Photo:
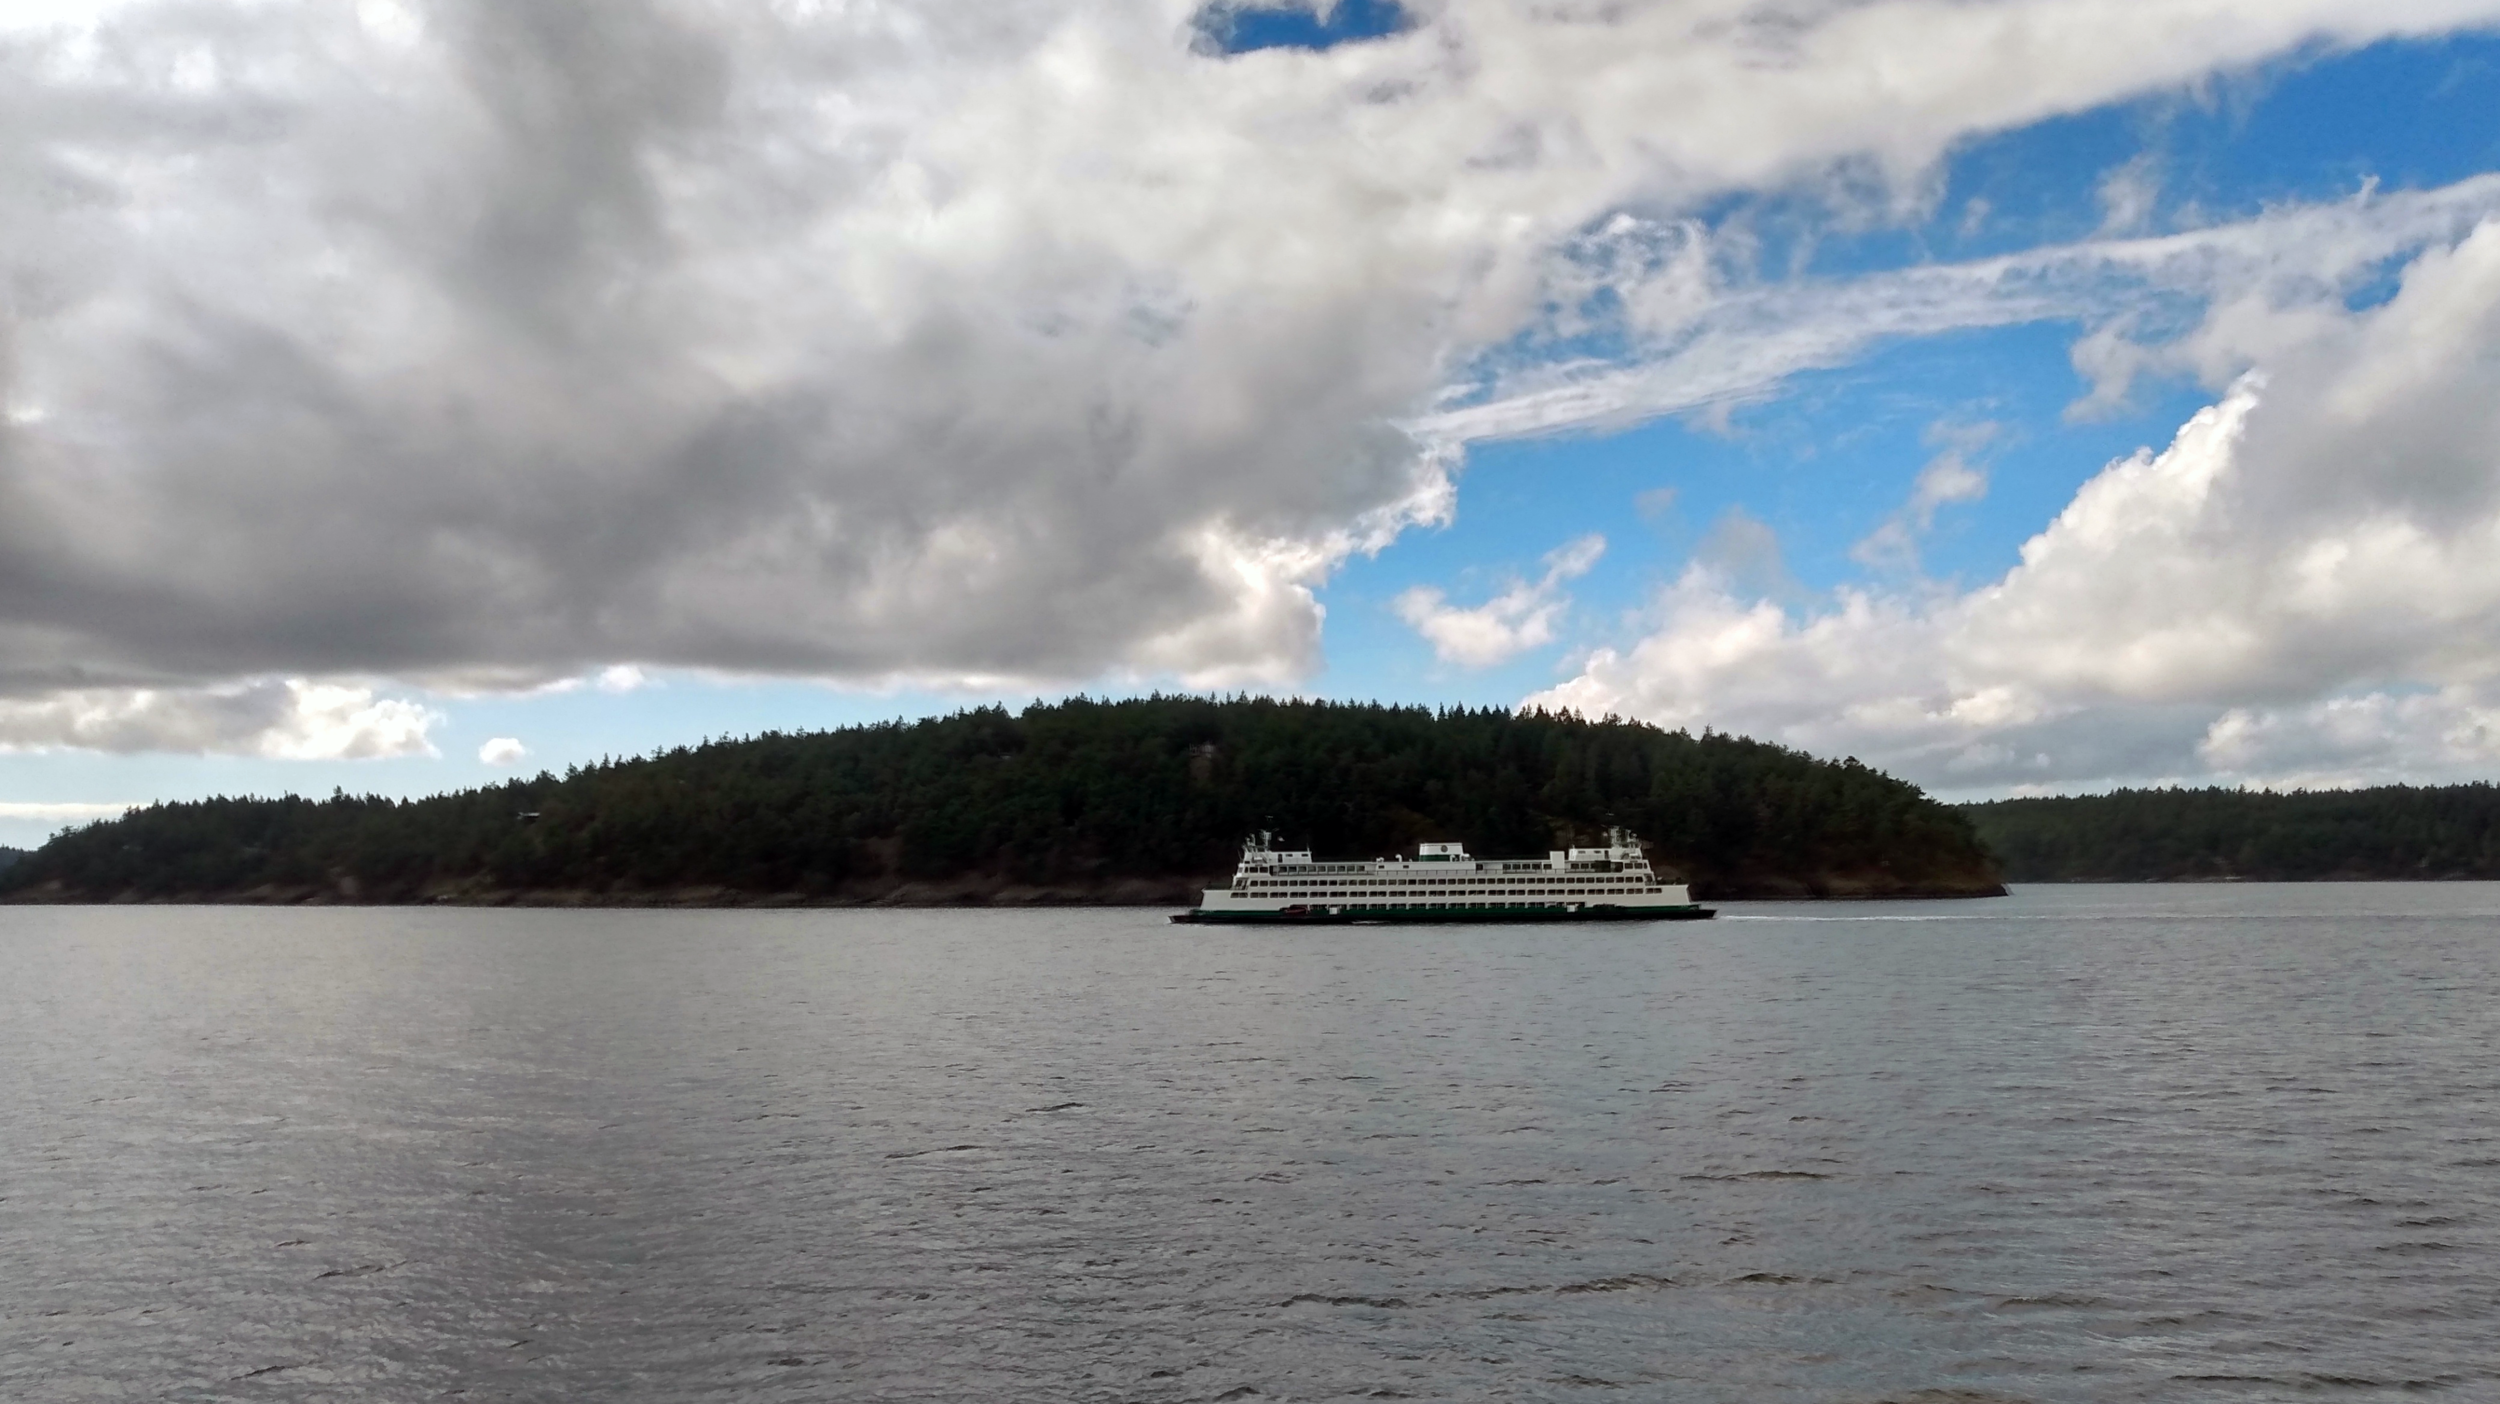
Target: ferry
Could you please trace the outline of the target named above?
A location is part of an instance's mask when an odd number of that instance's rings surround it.
[[[1274,848],[1272,835],[1262,832],[1247,840],[1230,887],[1205,889],[1200,907],[1172,915],[1172,922],[1190,924],[1502,923],[1711,919],[1716,911],[1694,904],[1685,885],[1662,882],[1631,833],[1610,829],[1606,846],[1551,851],[1544,858],[1482,859],[1471,857],[1458,842],[1423,843],[1413,858],[1316,862],[1311,851]]]

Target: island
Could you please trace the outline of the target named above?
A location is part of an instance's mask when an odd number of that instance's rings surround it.
[[[2475,783],[2425,787],[2399,785],[2350,790],[2126,789],[2098,795],[2007,800],[1961,807],[2016,882],[2251,881],[2500,879],[2500,787]]]
[[[982,708],[916,721],[718,740],[417,800],[369,796],[226,798],[158,804],[62,833],[0,876],[0,901],[465,903],[542,905],[1193,904],[1205,883],[1232,870],[1243,835],[1265,829],[1324,854],[1373,857],[1453,839],[1482,854],[1539,854],[1592,841],[1612,825],[1637,832],[1654,864],[1702,898],[2001,896],[2000,871],[1965,814],[1853,759],[1832,761],[1737,736],[1535,711],[1163,696]]]

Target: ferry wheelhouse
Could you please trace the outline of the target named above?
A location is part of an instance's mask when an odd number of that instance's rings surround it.
[[[1424,843],[1415,856],[1364,861],[1316,861],[1309,850],[1276,849],[1265,831],[1247,841],[1230,886],[1205,890],[1199,908],[1173,915],[1174,922],[1201,924],[1322,924],[1706,919],[1716,913],[1693,902],[1685,885],[1662,882],[1629,832],[1613,829],[1604,847],[1558,849],[1541,858],[1486,859],[1469,856],[1459,842]]]

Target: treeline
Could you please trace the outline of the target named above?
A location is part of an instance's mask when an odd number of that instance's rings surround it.
[[[694,889],[832,900],[983,900],[988,897],[1158,900],[1231,870],[1242,835],[1260,827],[1326,855],[1383,856],[1426,839],[1464,839],[1476,853],[1525,854],[1597,839],[1609,822],[1631,827],[1705,895],[1996,892],[1996,870],[1963,815],[1853,760],[1836,763],[1741,738],[1558,715],[1246,699],[1160,698],[972,710],[940,719],[721,741],[409,802],[376,797],[218,799],[158,805],[62,834],[0,877],[0,891],[65,899],[241,895],[399,901],[568,891],[617,898]]]
[[[1961,806],[2012,880],[2017,882],[2500,878],[2500,787],[2479,783],[2445,787],[2395,786],[2360,790],[2275,792],[2220,789],[2123,790],[2100,796],[2011,800]]]
[[[24,851],[12,847],[0,846],[0,872],[4,872],[19,860],[26,856]]]

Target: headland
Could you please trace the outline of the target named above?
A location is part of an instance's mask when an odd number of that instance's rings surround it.
[[[1372,856],[1451,838],[1484,852],[1546,852],[1620,824],[1641,834],[1651,860],[1706,900],[1748,897],[1958,897],[2002,894],[1997,866],[1963,814],[1855,760],[1829,761],[1746,738],[1555,714],[1233,698],[1158,697],[972,710],[933,720],[715,741],[417,800],[369,796],[230,798],[159,804],[62,834],[0,877],[0,900],[27,902],[445,903],[536,906],[1189,905],[1209,879],[1230,871],[1243,833],[1268,828],[1322,853]]]

